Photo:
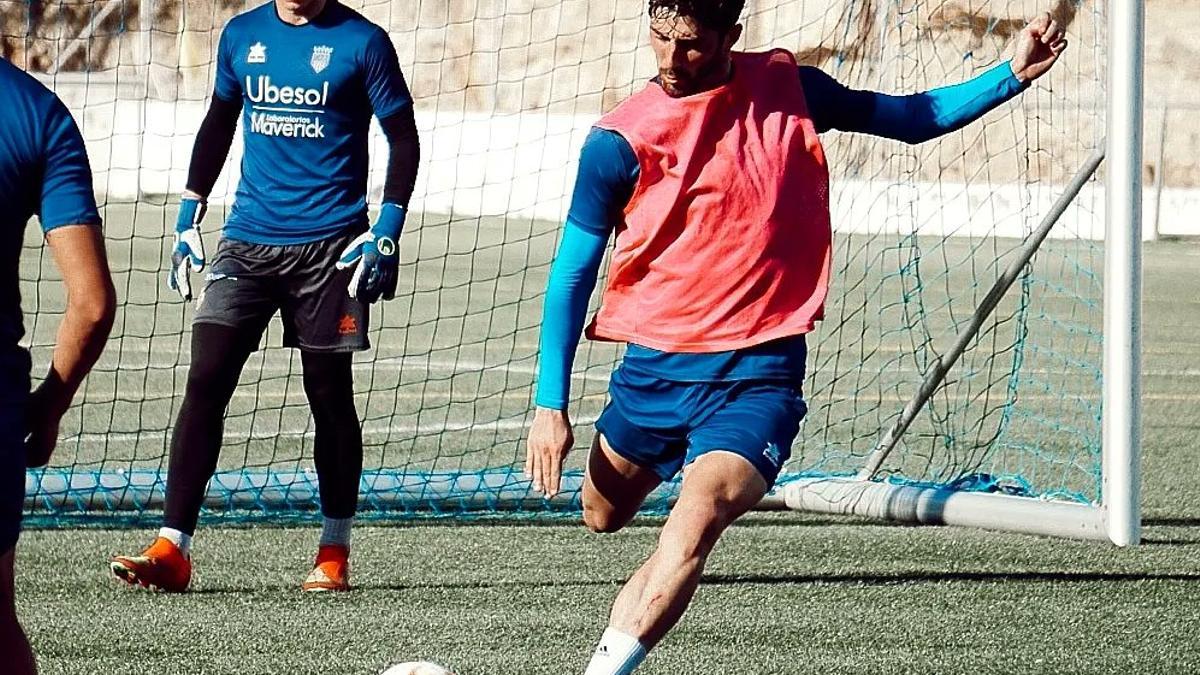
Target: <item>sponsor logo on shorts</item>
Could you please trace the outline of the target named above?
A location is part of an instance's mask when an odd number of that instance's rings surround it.
[[[346,314],[339,320],[338,327],[338,333],[341,335],[353,335],[358,333],[358,327],[356,319],[351,314]]]
[[[777,444],[773,442],[769,442],[763,452],[763,456],[774,466],[778,468],[781,464],[781,453]]]

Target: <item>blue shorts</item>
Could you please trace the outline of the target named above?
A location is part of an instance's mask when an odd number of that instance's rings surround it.
[[[653,471],[663,480],[670,480],[685,466],[707,452],[728,451],[743,457],[757,469],[769,485],[773,485],[784,463],[790,457],[791,447],[807,409],[802,395],[801,382],[766,380],[741,380],[718,382],[675,382],[621,367],[612,374],[609,387],[610,401],[595,424],[616,453],[635,464]]]
[[[26,432],[25,417],[30,385],[28,355],[22,351],[18,357],[0,357],[0,554],[12,550],[17,542],[24,505],[26,472],[24,443]]]

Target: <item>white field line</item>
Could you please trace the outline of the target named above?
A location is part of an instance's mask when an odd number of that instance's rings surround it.
[[[363,438],[400,434],[433,435],[443,433],[521,430],[527,427],[529,422],[524,418],[518,419],[510,418],[491,422],[454,424],[431,423],[427,424],[393,425],[386,427],[364,427]],[[64,437],[60,442],[60,448],[73,444],[94,445],[115,442],[133,442],[159,438],[166,438],[169,432],[164,430],[134,433],[85,433]],[[315,431],[303,429],[272,432],[253,432],[249,434],[230,432],[224,432],[223,437],[224,442],[236,442],[266,440],[281,438],[311,438],[315,436]],[[575,426],[593,424],[596,417],[582,417],[574,421]]]
[[[406,392],[388,393],[388,390],[378,389],[356,392],[356,399],[370,398],[376,400],[437,400],[440,404],[465,405],[481,401],[493,402],[502,399],[528,397],[527,390],[531,387],[528,385],[472,399],[451,398],[451,392],[447,390],[420,393]],[[146,397],[158,402],[176,398],[182,398],[182,391],[160,392],[141,390],[119,390],[114,397],[99,400],[87,399],[78,399],[89,405],[96,405],[112,403],[119,401],[123,404],[136,403],[139,395],[143,397],[143,404]],[[284,400],[295,399],[304,403],[307,399],[301,386],[297,384],[291,392],[275,391],[252,392],[241,387],[233,393],[232,400],[252,399],[257,400]],[[608,395],[605,393],[593,393],[583,397],[589,399]],[[417,386],[413,384],[405,387]]]
[[[407,368],[424,368],[430,371],[445,371],[468,374],[506,373],[536,375],[539,370],[533,365],[510,363],[490,363],[474,360],[436,360],[429,357],[391,357],[368,362],[358,362],[351,364],[354,372],[368,372],[397,366],[402,372]],[[118,365],[103,357],[97,368],[104,373],[186,370],[190,367],[190,363],[174,360],[170,363],[158,364],[146,364],[114,369]],[[275,375],[301,374],[298,356],[295,364],[282,365],[277,363],[249,365],[242,371]],[[1179,370],[1143,370],[1142,377],[1200,377],[1200,368],[1186,368]],[[1054,376],[1079,374],[1080,369],[1055,368],[1022,368],[1020,372],[1027,375]],[[591,365],[585,372],[572,372],[572,379],[607,381],[609,375],[592,372],[595,368],[608,368],[607,364]],[[919,370],[906,365],[897,367],[893,364],[886,364],[885,368],[876,372],[922,374]],[[164,354],[176,357],[184,357],[184,353],[154,349],[149,354]],[[145,350],[127,351],[121,356],[148,354]]]
[[[524,389],[488,395],[479,399],[450,399],[447,391],[435,391],[422,394],[401,392],[393,394],[382,393],[378,390],[355,393],[356,399],[374,398],[376,403],[380,400],[439,400],[439,407],[446,405],[466,405],[511,398]],[[823,402],[844,402],[858,399],[897,402],[907,402],[910,397],[890,393],[880,396],[817,393],[806,396],[806,400],[812,405],[818,405]],[[1018,401],[1056,401],[1066,399],[1085,399],[1100,400],[1102,394],[1098,391],[1093,393],[1068,392],[1061,394],[1022,394],[1017,397]],[[284,400],[294,398],[301,402],[305,399],[301,389],[285,394],[281,392],[235,392],[233,399]],[[1192,393],[1143,393],[1142,399],[1148,401],[1200,401],[1200,392]],[[100,400],[76,399],[92,406],[116,403],[127,404],[138,402],[133,393]],[[607,392],[595,392],[579,397],[584,400],[608,397]],[[152,401],[157,402],[168,400],[168,393],[154,393]],[[181,393],[170,398],[182,397]],[[573,394],[571,401],[576,400]]]
[[[398,434],[433,435],[447,433],[502,431],[523,429],[528,425],[527,416],[519,419],[512,417],[496,421],[473,423],[438,423],[390,425],[386,427],[364,426],[363,437],[374,437]],[[136,442],[168,437],[169,430],[150,430],[142,432],[97,433],[93,432],[64,436],[60,445],[65,446],[71,444],[94,445],[118,442]],[[224,442],[238,442],[264,440],[280,438],[312,438],[316,432],[306,429],[293,429],[266,432],[256,431],[250,433],[224,432],[223,437]],[[1146,394],[1142,400],[1155,401],[1200,402],[1200,395],[1168,394]],[[576,427],[592,424],[596,418],[584,416],[574,421]],[[1048,396],[1024,397],[1023,400],[1041,401],[1055,401],[1061,398]],[[881,400],[900,404],[906,402],[908,398],[896,397],[886,397]],[[823,401],[818,396],[810,399],[813,410],[819,410]],[[847,400],[851,397],[842,397],[833,402]],[[605,395],[598,394],[586,398],[598,398]]]
[[[378,393],[358,392],[356,398],[358,403],[363,403],[361,399],[374,395],[376,399],[421,400],[438,400],[437,407],[459,406],[475,404],[478,400],[449,400],[447,392],[432,392],[427,394],[401,393],[387,395]],[[842,394],[833,396],[817,394],[806,397],[811,412],[824,403],[840,403],[858,399],[905,404],[910,397],[891,394],[880,396],[865,396],[858,397]],[[269,401],[295,399],[293,407],[307,407],[307,402],[301,390],[285,395],[281,392],[235,392],[233,400],[252,399]],[[1099,403],[1101,396],[1100,391],[1093,394],[1068,393],[1060,395],[1044,394],[1027,394],[1018,396],[1018,402],[1054,402],[1069,398],[1073,400],[1087,399]],[[1200,392],[1193,394],[1144,393],[1141,400],[1153,402],[1200,402]],[[83,403],[90,407],[119,403],[127,405],[138,402],[131,394],[110,399],[96,400],[84,399]],[[595,392],[578,398],[572,397],[572,401],[606,399],[608,392]],[[494,394],[481,399],[490,402],[506,397],[502,394]],[[159,403],[168,400],[168,395],[159,393],[152,402]],[[243,411],[235,411],[234,416],[243,417],[247,414]]]
[[[516,364],[485,364],[470,362],[439,362],[426,364],[427,371],[447,371],[458,374],[489,374],[506,373],[535,375],[538,371],[536,367]],[[101,363],[96,367],[97,371],[110,374],[114,372],[155,372],[188,370],[188,363],[128,366],[115,370],[113,364]],[[302,371],[298,362],[294,367],[278,365],[248,366],[242,371],[275,375],[300,375]],[[1186,368],[1175,370],[1142,370],[1143,377],[1200,377],[1200,369]],[[1051,368],[1022,368],[1019,372],[1024,375],[1056,376],[1081,374],[1081,369]],[[572,372],[572,379],[607,381],[609,375],[591,372],[598,368],[608,368],[597,364],[582,372]],[[922,374],[915,368],[889,366],[871,373],[891,373]],[[352,367],[355,372],[377,371],[380,365],[391,365],[380,361],[379,363],[354,363]],[[411,386],[416,382],[406,382],[404,386]],[[951,379],[955,371],[951,371]]]
[[[447,371],[466,374],[504,373],[523,374],[537,374],[537,368],[531,365],[515,364],[488,364],[472,361],[440,361],[432,362],[422,359],[410,363],[407,358],[397,365],[401,371],[408,367],[418,368],[423,367],[428,371]],[[290,365],[285,366],[276,364],[266,365],[248,364],[242,372],[284,374],[293,374],[300,375],[302,370],[298,361],[294,366]],[[171,363],[159,365],[150,364],[121,368],[119,372],[139,372],[177,370],[187,370],[191,365],[187,363]],[[401,359],[385,359],[376,362],[352,364],[352,369],[357,372],[373,371],[396,364]],[[609,375],[590,372],[572,373],[574,379],[598,379],[607,380]],[[117,372],[112,369],[113,364],[101,362],[97,366],[97,370],[108,373]]]

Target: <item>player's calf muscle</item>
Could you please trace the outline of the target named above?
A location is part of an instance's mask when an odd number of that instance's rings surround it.
[[[701,560],[707,557],[724,531],[732,521],[714,508],[704,510],[692,511],[682,514],[674,513],[662,530],[658,544],[658,551],[661,556],[677,563],[690,560]]]

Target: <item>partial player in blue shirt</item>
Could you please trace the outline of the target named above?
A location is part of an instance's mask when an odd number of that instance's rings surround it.
[[[223,29],[218,46],[215,85],[210,108],[198,131],[177,223],[168,282],[185,300],[192,297],[190,273],[208,269],[193,321],[191,360],[186,391],[172,437],[163,528],[153,545],[140,555],[114,557],[110,569],[124,581],[172,591],[186,590],[191,575],[190,542],[220,452],[224,413],[248,356],[257,349],[268,322],[278,312],[284,325],[283,344],[300,350],[305,390],[315,422],[314,452],[324,524],[315,565],[302,587],[307,591],[348,590],[349,527],[356,510],[362,463],[362,439],[353,397],[351,353],[368,348],[369,304],[395,296],[399,264],[398,241],[416,180],[419,146],[412,99],[387,32],[336,0],[274,0],[233,18]],[[208,197],[224,165],[240,118],[244,143],[241,174],[232,208],[212,262],[206,259],[199,227]],[[390,147],[381,209],[377,220],[368,228],[367,195],[369,129],[372,117],[377,118]]]
[[[23,508],[26,468],[46,465],[56,444],[60,422],[78,388],[102,351],[115,315],[115,294],[107,263],[88,159],[80,132],[65,106],[51,91],[6,60],[0,58],[0,89],[5,95],[0,110],[0,222],[0,650],[7,671],[21,675],[34,673],[34,658],[16,619],[13,596],[13,558]],[[36,390],[30,393],[30,357],[18,344],[23,334],[18,265],[26,223],[36,215],[66,288],[67,308],[58,332],[49,372]]]

